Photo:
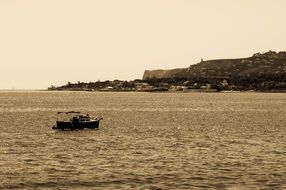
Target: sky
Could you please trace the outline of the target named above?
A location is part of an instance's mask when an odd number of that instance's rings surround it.
[[[144,70],[162,69],[185,68],[192,64],[200,63],[201,57],[205,60],[214,59],[248,57],[257,52],[265,52],[270,50],[279,51],[286,51],[286,17],[286,0],[167,0],[24,0],[0,0],[0,89],[45,89],[51,85],[61,86],[67,83],[80,81],[87,82],[101,80],[130,80],[142,78]]]

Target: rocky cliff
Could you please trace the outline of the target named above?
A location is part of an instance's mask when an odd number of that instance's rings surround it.
[[[180,74],[185,72],[186,70],[185,68],[181,68],[181,69],[164,70],[145,70],[143,76],[143,80],[145,79],[162,78],[170,78],[179,76]]]
[[[149,70],[145,71],[143,76],[143,80],[153,79],[176,78],[184,78],[188,79],[193,78],[224,79],[228,79],[250,77],[271,77],[276,76],[281,78],[285,81],[286,73],[286,52],[278,52],[270,51],[262,54],[257,53],[252,56],[247,58],[233,59],[226,59],[214,60],[202,61],[194,65],[192,65],[188,68],[168,70],[155,70],[151,71]]]

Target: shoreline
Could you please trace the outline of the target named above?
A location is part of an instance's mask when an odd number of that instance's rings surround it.
[[[152,93],[177,94],[175,93],[184,94],[192,94],[203,93],[210,94],[208,93],[219,94],[230,94],[249,93],[286,93],[286,90],[281,90],[261,91],[257,91],[253,90],[245,91],[127,91],[121,90],[123,91],[117,90],[111,91],[96,91],[76,90],[58,90],[36,89],[18,89],[20,90],[14,89],[12,90],[0,89],[0,93],[4,93],[11,92],[11,93],[16,92],[14,93],[23,92],[78,92],[97,93]]]

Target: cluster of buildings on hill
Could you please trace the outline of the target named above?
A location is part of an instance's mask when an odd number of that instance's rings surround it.
[[[101,81],[85,83],[81,82],[73,83],[69,83],[65,85],[58,87],[52,86],[47,89],[50,90],[57,90],[80,91],[102,91],[109,92],[107,91],[114,92],[131,91],[142,92],[210,92],[229,91],[252,90],[251,88],[249,89],[238,88],[237,86],[229,84],[227,80],[223,80],[219,83],[212,83],[214,84],[209,83],[197,82],[194,83],[188,80],[168,81],[163,81],[151,80],[147,81],[138,79],[133,81],[123,81],[119,80],[109,81]]]
[[[76,83],[72,83],[68,82],[66,85],[58,87],[52,86],[47,89],[50,90],[60,90],[81,91],[153,91],[157,90],[164,91],[168,91],[168,89],[165,85],[158,87],[154,87],[147,82],[148,81],[144,81],[137,79],[139,80],[129,81],[124,81],[120,80],[108,81],[110,80],[105,81],[101,81],[85,83],[81,82]]]
[[[272,51],[271,50],[265,53],[255,53],[252,57],[256,58],[273,59],[281,59],[286,58],[286,51],[282,51],[278,52]]]

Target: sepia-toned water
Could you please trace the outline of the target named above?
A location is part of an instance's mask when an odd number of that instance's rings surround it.
[[[6,92],[1,91],[0,96],[0,189],[178,189],[286,189],[286,94],[276,93],[145,93],[55,92],[36,91]],[[57,111],[70,111],[71,110],[101,116],[105,119],[100,124],[100,128],[96,130],[66,131],[55,131],[50,128],[55,124]]]

